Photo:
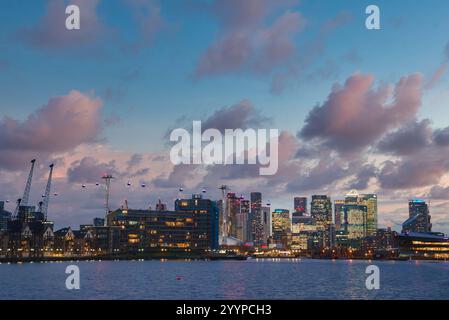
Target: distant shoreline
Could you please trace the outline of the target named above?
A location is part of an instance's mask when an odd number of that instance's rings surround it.
[[[82,257],[45,257],[39,258],[35,257],[23,258],[0,258],[0,264],[7,263],[11,264],[22,263],[40,263],[63,262],[95,261],[134,261],[138,260],[140,261],[163,260],[179,260],[190,261],[195,260],[206,261],[229,260],[241,261],[252,260],[296,259],[313,260],[331,260],[335,261],[339,260],[346,261],[360,260],[367,261],[423,261],[446,262],[444,259],[439,260],[437,259],[407,259],[403,258],[389,259],[372,259],[355,257],[350,259],[346,258],[339,258],[335,259],[323,257],[324,258],[314,257],[306,257],[302,256],[292,257],[245,257],[237,256],[239,257],[231,256],[216,257],[202,256],[181,256],[177,255],[157,256],[112,256]]]

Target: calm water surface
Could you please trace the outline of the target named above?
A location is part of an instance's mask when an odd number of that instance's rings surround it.
[[[0,299],[449,299],[449,263],[437,262],[420,262],[342,261],[295,259],[271,260],[253,260],[244,261],[127,261],[75,262],[19,264],[0,264]],[[80,267],[81,290],[67,290],[65,286],[66,275],[65,270],[70,263]],[[367,290],[365,286],[366,275],[365,270],[369,264],[375,264],[381,269],[380,290]]]

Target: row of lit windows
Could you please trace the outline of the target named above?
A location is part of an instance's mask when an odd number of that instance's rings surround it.
[[[412,241],[412,244],[417,245],[423,245],[440,246],[449,246],[449,242],[433,242],[417,241]]]
[[[417,251],[448,251],[449,253],[449,248],[433,247],[416,247],[412,248],[412,250]]]

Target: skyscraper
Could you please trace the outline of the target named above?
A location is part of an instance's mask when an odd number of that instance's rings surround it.
[[[334,220],[336,232],[341,230],[344,229],[345,223],[345,216],[344,211],[345,201],[343,200],[335,200],[334,203]]]
[[[262,207],[261,210],[261,214],[263,229],[263,236],[262,243],[264,244],[268,244],[268,241],[272,235],[272,217],[270,209],[270,207]]]
[[[409,201],[409,218],[402,225],[403,229],[403,233],[413,232],[417,232],[422,233],[431,232],[432,227],[431,220],[427,203],[422,200],[416,199]]]
[[[294,210],[292,213],[292,223],[293,225],[298,223],[300,219],[300,217],[304,217],[306,213],[307,209],[307,198],[305,197],[295,197],[294,200]]]
[[[307,208],[307,198],[305,197],[295,197],[294,200],[294,208],[293,217],[298,216],[303,216],[306,214]]]
[[[226,207],[227,213],[227,217],[229,217],[229,236],[233,237],[240,240],[238,233],[239,224],[240,212],[240,199],[234,194],[236,193],[229,193],[228,192],[226,201],[227,201]]]
[[[250,196],[251,204],[251,210],[254,211],[255,211],[261,208],[262,206],[262,194],[259,192],[251,192]]]
[[[311,215],[315,220],[317,226],[325,227],[328,223],[332,223],[332,205],[330,197],[326,195],[313,195],[311,205]]]
[[[365,206],[367,210],[360,208],[355,210],[362,210],[358,212],[366,215],[363,217],[352,217],[353,221],[357,220],[358,221],[363,218],[364,220],[364,233],[363,237],[370,236],[375,236],[376,234],[378,224],[377,219],[377,194],[359,194],[356,190],[352,190],[345,196],[345,205]],[[349,223],[347,219],[345,223]]]
[[[348,235],[348,239],[359,239],[363,238],[367,236],[367,222],[366,224],[367,216],[367,210],[368,212],[367,206],[363,205],[353,204],[344,204],[345,225],[344,229]]]
[[[261,222],[262,220],[261,207],[262,209],[262,194],[259,192],[253,192],[250,194],[251,206],[251,231],[250,233],[252,238],[248,240],[253,240],[255,245],[259,245],[263,243],[263,226]]]
[[[275,209],[272,215],[272,228],[273,238],[277,245],[280,246],[284,249],[288,247],[291,241],[291,221],[290,214],[289,210],[283,209]]]
[[[335,228],[333,225],[332,214],[332,203],[330,197],[326,195],[313,195],[311,205],[311,216],[315,221],[317,229],[317,233],[318,237],[317,239],[318,247],[330,247],[333,243]],[[329,233],[332,232],[332,234]]]
[[[375,194],[361,194],[360,196],[359,194],[360,202],[360,203],[367,206],[366,228],[366,232],[367,236],[375,236],[377,231],[378,225],[378,221],[377,214],[378,216],[377,201],[377,195]]]
[[[250,201],[241,198],[240,201],[240,209],[238,221],[237,235],[239,239],[245,242],[249,240],[248,237],[248,221],[250,209]]]

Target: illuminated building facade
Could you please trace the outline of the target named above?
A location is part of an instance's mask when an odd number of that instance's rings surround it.
[[[275,209],[272,215],[272,227],[273,239],[277,246],[285,249],[289,247],[291,243],[291,219],[289,210],[283,209]]]
[[[418,259],[431,259],[442,260],[449,259],[449,237],[444,236],[442,233],[424,233],[410,232],[406,234],[401,234],[396,237],[398,244],[400,257]]]
[[[394,231],[389,227],[388,228],[384,228],[376,230],[376,246],[377,250],[391,250],[395,248],[396,248],[396,243],[395,241],[397,233]]]
[[[377,231],[378,225],[378,214],[377,195],[375,194],[361,194],[359,197],[359,202],[367,207],[367,211],[366,232],[367,236],[375,236]]]
[[[378,225],[378,221],[377,214],[378,216],[377,195],[375,194],[359,194],[356,190],[352,190],[345,196],[345,204],[353,205],[366,206],[365,229],[365,236],[375,236],[377,229]]]
[[[272,219],[271,208],[269,207],[262,207],[261,210],[261,216],[263,228],[262,245],[267,245],[272,236]]]
[[[0,231],[4,231],[7,230],[7,224],[8,222],[11,218],[11,213],[7,211],[4,210],[4,202],[2,201],[0,201]]]
[[[53,242],[53,222],[45,220],[41,212],[38,212],[34,206],[19,206],[18,218],[8,221],[7,226],[7,230],[3,234],[3,242],[8,242],[8,249],[5,256],[12,257],[43,257],[50,253]]]
[[[429,212],[428,206],[426,202],[422,200],[409,200],[409,218],[403,223],[402,228],[402,233],[413,232],[420,232],[424,233],[431,232],[432,228],[431,219]]]
[[[345,215],[344,211],[345,201],[343,200],[335,200],[334,203],[334,222],[336,231],[340,231],[340,230],[344,229],[345,223]]]
[[[179,199],[175,201],[175,211],[136,210],[130,209],[120,209],[110,213],[108,216],[108,226],[115,226],[121,228],[120,239],[120,252],[129,252],[133,253],[146,252],[172,252],[176,251],[191,252],[203,252],[209,249],[214,249],[218,247],[219,212],[215,202],[207,199],[202,199],[201,195],[193,195],[191,199]]]
[[[105,254],[116,254],[120,253],[120,234],[122,230],[119,226],[109,226],[81,225],[79,230],[74,230],[70,227],[60,229],[54,232],[54,245],[53,256],[71,256],[75,255],[82,256],[95,256]],[[96,217],[93,221],[97,221]]]
[[[240,202],[239,211],[237,222],[237,238],[245,242],[248,241],[248,221],[250,209],[250,200],[240,199],[239,202]]]
[[[238,234],[239,232],[239,227],[241,230],[240,219],[240,199],[234,194],[236,193],[228,193],[226,199],[227,203],[226,208],[227,212],[227,216],[229,219],[229,223],[228,227],[229,227],[228,235],[235,238],[242,240],[242,238],[239,238]]]
[[[352,190],[346,195],[344,200],[336,200],[334,203],[334,218],[336,231],[342,231],[347,235],[349,240],[360,239],[367,237],[375,237],[377,232],[377,194],[359,194],[356,190]]]
[[[321,226],[324,228],[328,223],[332,223],[332,205],[330,197],[326,195],[313,195],[311,203],[311,216],[315,221],[317,226]]]
[[[368,210],[366,206],[362,205],[350,204],[346,204],[344,207],[345,223],[344,229],[348,235],[348,239],[360,239],[367,236],[367,222],[366,224],[367,216],[367,212]]]
[[[308,247],[308,242],[303,238],[307,238],[307,235],[312,232],[316,232],[317,230],[314,219],[309,216],[302,216],[295,219],[296,223],[292,223],[292,236],[291,249],[296,250],[306,250]]]
[[[251,228],[250,235],[250,239],[247,240],[253,241],[256,246],[262,245],[264,241],[264,227],[262,221],[262,194],[259,192],[251,192],[250,196],[251,204],[251,217],[250,228]]]
[[[302,216],[306,215],[307,211],[307,197],[295,197],[294,200],[294,210],[292,214],[292,218],[294,222],[295,218],[296,217]]]
[[[326,195],[313,195],[311,203],[311,216],[315,221],[317,229],[317,236],[323,237],[315,241],[315,246],[322,247],[322,248],[331,246],[334,238],[335,237],[333,233],[335,229],[333,225],[332,212],[332,205],[331,198]]]

